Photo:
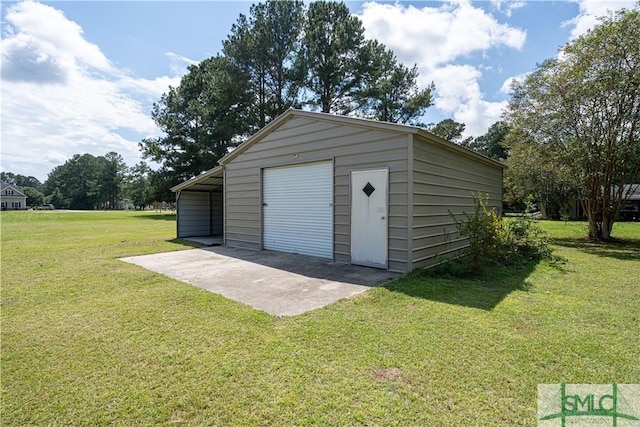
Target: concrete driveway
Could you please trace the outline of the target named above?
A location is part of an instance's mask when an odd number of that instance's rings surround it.
[[[219,246],[123,258],[121,260],[196,286],[246,304],[275,316],[294,316],[329,304],[339,299],[349,297],[385,283],[401,275],[384,270],[338,263],[312,257],[268,251],[254,251]]]

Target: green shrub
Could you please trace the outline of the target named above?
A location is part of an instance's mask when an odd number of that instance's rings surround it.
[[[549,237],[547,233],[541,229],[533,219],[528,216],[523,215],[502,223],[505,231],[498,255],[498,261],[505,265],[512,265],[552,258],[552,250],[549,244]]]
[[[481,272],[484,266],[497,264],[506,266],[523,264],[544,259],[551,259],[552,253],[547,234],[527,215],[523,215],[504,221],[494,208],[487,207],[486,198],[473,196],[475,208],[472,214],[464,213],[464,219],[460,220],[450,213],[456,223],[456,227],[459,235],[469,240],[469,246],[461,262],[468,272],[473,273]]]

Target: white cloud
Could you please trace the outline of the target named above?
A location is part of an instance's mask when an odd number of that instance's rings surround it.
[[[421,8],[396,4],[364,3],[361,16],[367,37],[379,40],[394,51],[400,61],[408,65],[417,64],[420,74],[419,85],[424,86],[433,81],[436,87],[435,107],[446,115],[466,124],[467,135],[479,135],[485,132],[490,125],[499,119],[505,102],[488,102],[480,89],[479,81],[482,76],[483,64],[470,65],[468,57],[477,53],[485,54],[492,49],[522,49],[526,39],[526,31],[499,22],[494,16],[464,0],[458,0],[436,7],[425,6]],[[513,7],[522,7],[514,2]]]
[[[526,5],[526,1],[506,0],[490,0],[496,9],[504,13],[507,17],[511,17],[514,10],[520,9]]]
[[[619,10],[623,8],[629,9],[633,9],[636,2],[635,0],[574,0],[579,6],[579,14],[574,18],[566,22],[565,25],[573,26],[571,33],[571,40],[585,33],[598,24],[598,17],[606,16],[611,12]]]
[[[187,73],[188,69],[187,70],[188,66],[197,64],[199,62],[186,57],[173,52],[166,52],[165,54],[170,61],[170,69],[174,76],[181,76]]]
[[[51,7],[32,1],[25,1],[12,6],[7,10],[6,21],[11,25],[7,30],[8,37],[3,37],[2,49],[4,62],[6,57],[4,53],[25,53],[30,52],[42,60],[47,59],[55,61],[60,68],[68,73],[72,73],[80,64],[105,72],[111,72],[115,71],[109,60],[103,55],[98,46],[85,40],[82,29],[78,24],[65,18],[62,12]]]
[[[30,1],[10,5],[6,14],[0,50],[2,55],[2,170],[35,176],[43,181],[52,167],[62,163],[74,154],[90,153],[94,155],[103,155],[110,151],[117,151],[130,165],[140,160],[140,155],[137,144],[141,138],[159,133],[147,110],[170,86],[179,84],[180,75],[158,77],[154,79],[140,79],[113,65],[97,46],[84,38],[82,28],[54,7]],[[170,53],[169,58],[172,64],[189,63],[189,59]]]
[[[515,76],[512,76],[506,79],[505,80],[502,85],[500,89],[500,93],[506,94],[510,94],[512,89],[513,83],[516,82],[521,82],[525,80],[526,78],[530,73],[528,71],[527,73],[523,73]]]
[[[415,59],[427,59],[434,66],[452,61],[457,58],[474,52],[487,50],[495,47],[502,46],[519,49],[524,45],[526,35],[523,31],[498,22],[494,17],[464,1],[456,3],[450,3],[437,8],[428,6],[417,8],[411,5],[405,7],[401,4],[383,4],[371,2],[363,4],[362,20],[368,37],[378,39],[393,49],[397,56],[405,62],[422,62]]]
[[[449,65],[434,70],[433,75],[438,93],[434,104],[439,110],[452,113],[455,120],[466,124],[465,135],[477,136],[485,133],[488,127],[500,119],[503,110],[506,106],[506,101],[490,102],[485,100],[478,81],[482,73],[475,67],[468,65]]]

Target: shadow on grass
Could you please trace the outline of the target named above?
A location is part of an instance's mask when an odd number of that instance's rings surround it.
[[[538,264],[533,262],[519,267],[497,267],[478,276],[466,277],[457,277],[449,275],[437,275],[428,271],[417,270],[400,279],[386,285],[390,291],[403,293],[412,297],[417,297],[450,304],[487,310],[492,310],[506,297],[513,291],[529,289],[530,285],[527,281],[528,277]]]
[[[620,260],[640,260],[640,239],[621,239],[611,242],[591,242],[585,239],[558,238],[553,240],[553,244],[574,249],[598,256],[608,258],[612,258]]]
[[[138,215],[133,218],[141,219],[152,220],[176,221],[176,214],[174,213],[148,213],[150,214]]]

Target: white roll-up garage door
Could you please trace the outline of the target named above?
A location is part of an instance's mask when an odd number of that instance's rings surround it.
[[[332,259],[333,255],[333,167],[332,162],[317,163],[285,167],[269,168],[263,169],[263,245],[264,249],[308,255]]]

